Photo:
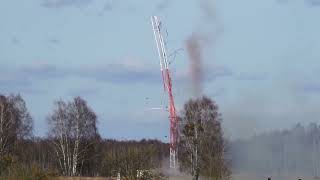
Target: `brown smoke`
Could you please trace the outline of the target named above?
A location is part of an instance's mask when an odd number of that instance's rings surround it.
[[[203,55],[204,47],[212,47],[215,41],[217,35],[219,25],[217,19],[214,3],[216,1],[210,0],[198,0],[199,6],[201,10],[202,15],[197,23],[196,29],[186,41],[186,48],[189,56],[190,62],[190,74],[194,96],[201,96],[203,87],[202,82],[204,78],[204,73],[203,66],[204,62]]]
[[[190,74],[192,82],[193,92],[195,96],[198,96],[202,94],[202,80],[203,76],[202,63],[202,52],[200,40],[196,34],[192,34],[192,36],[187,39],[186,42],[186,46],[187,50],[190,60]]]

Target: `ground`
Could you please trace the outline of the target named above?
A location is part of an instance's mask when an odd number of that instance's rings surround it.
[[[264,176],[250,175],[233,175],[232,180],[267,180],[268,178],[268,176]],[[298,180],[300,177],[303,180],[315,180],[314,178],[310,177],[305,177],[289,176],[281,176],[283,177],[275,176],[271,176],[271,180]],[[169,179],[176,180],[191,180],[191,178],[181,177],[174,177],[176,178],[171,178]]]
[[[116,178],[112,178],[100,177],[59,177],[55,179],[58,180],[116,180]]]
[[[233,176],[232,180],[267,180],[268,178],[268,176],[264,176],[250,175],[233,175]],[[301,180],[315,180],[315,178],[308,176],[310,177],[302,176],[303,177],[295,176],[271,176],[271,180],[299,180],[297,179],[301,178]]]
[[[232,180],[267,180],[268,176],[247,175],[246,175],[233,175]],[[96,177],[92,178],[88,177],[60,177],[56,179],[59,180],[116,180],[116,178],[114,178]],[[308,177],[304,176],[302,177],[294,176],[280,176],[282,177],[276,176],[271,176],[271,179],[274,180],[297,180],[300,178],[303,180],[314,180],[316,179],[312,177]],[[170,180],[191,180],[191,178],[183,176],[178,177],[178,176],[174,177],[171,177]]]

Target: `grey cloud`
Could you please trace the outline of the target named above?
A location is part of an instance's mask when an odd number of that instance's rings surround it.
[[[0,80],[0,82],[5,82],[15,84],[23,82],[27,79],[29,83],[30,82],[38,80],[42,80],[59,79],[67,77],[74,77],[94,79],[100,81],[115,83],[125,83],[150,82],[160,79],[159,74],[145,68],[140,68],[132,67],[120,64],[112,64],[100,66],[93,66],[69,68],[60,68],[56,66],[43,64],[43,65],[34,64],[34,65],[25,66],[19,67],[9,68],[8,67],[6,71],[2,71],[2,73],[5,73]]]
[[[208,95],[210,95],[210,97],[214,97],[214,98],[222,96],[226,94],[227,90],[226,88],[216,88],[216,90],[212,90],[214,91]]]
[[[114,6],[113,8],[114,4],[114,2],[113,1],[109,1],[107,2],[106,2],[103,8],[103,11],[109,11],[113,10]]]
[[[11,40],[12,44],[16,45],[20,44],[21,40],[17,37],[15,37],[15,36],[11,38]]]
[[[31,83],[28,79],[20,77],[18,78],[19,75],[14,71],[11,70],[13,69],[6,68],[3,66],[1,66],[0,69],[0,81],[1,87],[5,87],[9,88],[17,86],[19,87],[23,87],[30,86],[31,84]]]
[[[62,78],[68,75],[68,71],[64,69],[60,69],[57,67],[52,65],[48,65],[44,64],[45,65],[39,65],[35,64],[35,65],[19,67],[18,68],[13,70],[14,71],[16,71],[17,78],[23,78],[28,77],[32,80],[37,79],[59,78]]]
[[[252,81],[259,81],[266,80],[268,76],[267,75],[266,73],[239,73],[241,74],[237,75],[236,80]]]
[[[77,7],[88,5],[94,1],[95,0],[43,0],[43,3],[40,5],[47,8],[58,8],[74,6]]]
[[[111,0],[109,1],[107,1],[104,5],[102,9],[98,14],[99,16],[103,16],[105,12],[111,12],[114,8],[115,5],[113,1]]]
[[[86,77],[95,79],[99,81],[102,81],[114,83],[130,83],[147,82],[151,83],[154,82],[159,79],[159,74],[149,70],[145,68],[141,69],[136,69],[136,68],[123,65],[119,64],[110,64],[108,65],[96,67],[90,67],[78,69],[73,72],[74,75],[82,77]]]
[[[304,2],[304,4],[310,7],[319,7],[320,5],[320,0],[300,0]],[[291,0],[277,0],[278,3],[283,4],[287,4],[291,2]]]
[[[48,43],[57,45],[61,43],[61,41],[59,39],[55,38],[50,38],[52,39],[48,39]]]
[[[304,91],[302,92],[309,93],[320,93],[320,84],[312,83],[308,84],[303,85],[302,89]]]
[[[222,66],[220,67],[214,67],[210,69],[208,68],[206,69],[205,67],[205,78],[204,76],[205,80],[204,78],[205,81],[210,81],[208,82],[216,80],[218,78],[227,77],[231,77],[235,74],[234,73],[231,69],[227,67]]]
[[[67,94],[74,97],[75,96],[83,96],[96,95],[98,94],[100,89],[96,87],[84,87],[80,88],[74,88],[70,90],[69,90]]]
[[[103,11],[111,11],[113,8],[111,3],[106,3],[103,9]]]
[[[117,84],[144,83],[158,83],[162,81],[161,74],[158,70],[153,70],[153,68],[148,68],[144,66],[140,67],[131,66],[123,64],[109,64],[93,66],[75,67],[58,67],[53,65],[43,64],[34,64],[32,65],[1,69],[1,74],[0,83],[12,87],[31,87],[34,82],[46,80],[58,80],[70,77],[89,79],[101,82],[105,82]],[[229,78],[237,80],[244,80],[259,81],[265,80],[267,76],[264,74],[241,74],[239,75],[229,68],[224,66],[213,66],[215,67],[206,66],[204,70],[205,71],[203,79],[204,83],[210,83],[222,78]],[[190,75],[187,71],[174,73],[172,74],[173,80],[179,83],[191,83],[191,79]],[[308,90],[315,89],[315,87],[306,87],[306,91]]]
[[[53,68],[44,66],[42,67],[33,67],[29,66],[25,67],[3,67],[3,65],[0,69],[0,91],[4,92],[8,92],[12,93],[13,92],[17,93],[24,92],[22,93],[37,94],[44,93],[44,91],[40,89],[36,89],[35,86],[35,80],[40,79],[46,79],[46,77],[51,77],[55,74],[53,73],[59,73],[53,69],[55,68]],[[61,76],[61,74],[56,74],[56,76]]]
[[[11,89],[20,89],[18,90],[34,89],[35,85],[39,82],[65,79],[69,77],[98,81],[99,82],[106,82],[116,84],[123,84],[146,83],[148,84],[161,83],[161,73],[157,70],[151,70],[154,68],[149,68],[142,66],[137,67],[123,64],[109,64],[97,66],[71,67],[58,67],[53,65],[43,64],[33,64],[33,65],[14,67],[8,68],[1,70],[1,76],[0,80],[1,86],[5,86]],[[210,82],[216,80],[217,78],[232,77],[234,73],[229,69],[225,67],[214,67],[207,70],[205,81]],[[175,80],[187,83],[190,83],[190,78],[187,74],[182,76],[177,76],[177,74],[173,74]],[[71,90],[70,93],[75,94],[86,94],[97,90],[93,88],[91,89],[75,90]]]
[[[162,0],[160,3],[156,4],[156,8],[155,6],[156,11],[160,11],[160,12],[165,10],[166,9],[171,5],[169,4],[173,2],[173,0]]]
[[[310,6],[315,7],[316,6],[320,6],[320,0],[305,0],[305,3]]]
[[[11,79],[0,79],[0,83],[2,88],[1,88],[2,90],[6,89],[10,89],[15,87],[26,88],[32,86],[32,83],[30,81],[22,79],[15,79],[9,78]]]
[[[34,84],[30,79],[21,77],[22,76],[13,76],[9,78],[4,78],[0,79],[0,93],[8,93],[6,94],[15,93],[19,93],[36,94],[44,94],[45,92],[44,90],[35,88]],[[0,73],[0,76],[4,74],[2,73]]]
[[[201,81],[208,83],[212,82],[220,78],[232,77],[234,76],[234,72],[229,68],[224,66],[206,66],[203,71],[204,71]],[[191,83],[192,74],[190,72],[186,71],[185,71],[175,74],[174,75],[174,79],[179,82],[187,82]]]

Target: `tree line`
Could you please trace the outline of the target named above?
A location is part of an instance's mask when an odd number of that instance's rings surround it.
[[[108,177],[115,176],[119,173],[127,179],[157,179],[165,179],[166,175],[161,173],[169,162],[169,144],[157,140],[123,141],[110,140],[102,138],[98,131],[97,124],[98,118],[96,114],[84,99],[80,97],[76,97],[69,101],[58,100],[54,102],[54,108],[47,117],[48,129],[48,135],[42,138],[33,136],[33,120],[22,97],[18,95],[0,96],[0,178],[8,179],[13,174],[18,174],[20,180],[23,175],[30,175],[31,179],[43,179],[54,176],[103,176]],[[229,179],[230,172],[225,156],[226,148],[221,126],[221,116],[218,112],[218,106],[210,99],[206,97],[189,100],[185,105],[183,113],[178,117],[180,126],[179,161],[180,170],[190,174],[196,179]],[[136,176],[138,172],[149,175],[148,177]]]
[[[43,180],[47,177],[58,176],[115,176],[119,173],[127,179],[137,179],[137,173],[144,169],[148,172],[163,172],[169,163],[169,144],[157,140],[121,141],[105,139],[100,136],[97,126],[98,116],[82,97],[76,97],[69,101],[58,100],[54,102],[54,107],[47,117],[48,127],[48,136],[39,138],[33,135],[33,120],[28,110],[24,99],[19,95],[0,96],[0,179],[10,179],[11,175],[18,174],[18,179],[28,174],[33,179]],[[212,179],[217,180],[230,179],[231,173],[257,173],[267,175],[309,175],[320,176],[320,125],[311,122],[308,126],[298,124],[290,129],[273,131],[256,135],[247,139],[228,141],[223,137],[222,124],[222,116],[219,112],[218,106],[212,99],[205,97],[188,100],[178,118],[180,127],[179,128],[178,161],[179,170],[192,176],[194,180],[201,179]],[[166,175],[160,173],[158,177],[165,179]]]
[[[236,140],[231,143],[232,158],[233,164],[233,171],[238,172],[257,173],[267,175],[312,175],[316,177],[320,177],[320,126],[315,123],[310,123],[309,125],[305,126],[298,124],[289,129],[273,131],[256,135],[248,139]]]

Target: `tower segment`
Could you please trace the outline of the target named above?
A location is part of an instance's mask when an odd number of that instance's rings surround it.
[[[175,105],[174,100],[174,98],[172,90],[172,80],[170,74],[168,59],[168,58],[163,37],[161,33],[161,22],[157,16],[152,16],[151,19],[155,39],[158,51],[158,53],[160,61],[160,68],[162,76],[164,91],[167,92],[168,97],[169,101],[168,111],[169,111],[170,133],[170,137],[169,141],[170,145],[170,168],[176,168],[177,153],[178,129],[178,124]]]

